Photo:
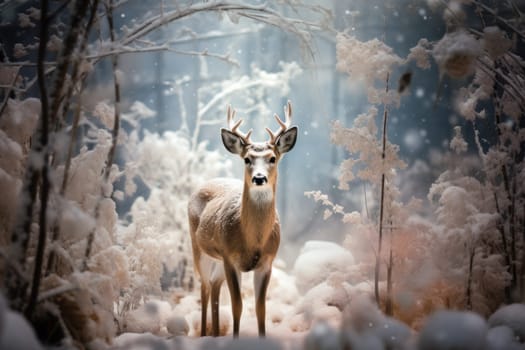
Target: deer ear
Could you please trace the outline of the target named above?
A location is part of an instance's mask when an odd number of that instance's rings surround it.
[[[230,152],[234,154],[241,154],[243,150],[244,146],[244,144],[241,138],[237,135],[233,133],[229,130],[222,128],[221,129],[221,135],[222,141],[226,149]]]
[[[282,154],[290,151],[294,146],[296,142],[298,130],[296,126],[293,126],[280,135],[276,142],[276,144],[278,152]]]

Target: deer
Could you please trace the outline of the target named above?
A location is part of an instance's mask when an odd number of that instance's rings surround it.
[[[188,213],[194,268],[201,281],[201,336],[206,336],[208,302],[211,295],[212,336],[219,336],[219,299],[221,287],[225,279],[230,293],[233,324],[233,337],[238,338],[240,322],[243,305],[241,293],[241,273],[253,271],[253,279],[255,299],[255,307],[259,337],[265,337],[266,294],[272,271],[272,263],[277,253],[280,242],[280,224],[276,206],[278,164],[283,155],[293,149],[297,138],[298,126],[291,126],[292,108],[290,100],[284,108],[284,122],[277,114],[273,114],[279,126],[277,132],[265,127],[270,139],[264,142],[252,142],[251,137],[253,129],[244,134],[239,128],[244,119],[235,120],[235,111],[228,105],[227,114],[228,129],[221,128],[221,136],[224,147],[231,153],[239,156],[244,162],[244,179],[219,178],[208,181],[191,195],[188,204]]]

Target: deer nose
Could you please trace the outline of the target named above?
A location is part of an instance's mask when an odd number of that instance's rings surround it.
[[[252,183],[258,186],[260,186],[265,184],[268,182],[267,177],[261,174],[256,174],[252,179]]]

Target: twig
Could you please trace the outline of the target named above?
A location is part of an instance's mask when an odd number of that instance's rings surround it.
[[[115,101],[114,112],[114,123],[112,133],[112,144],[107,156],[106,165],[104,171],[104,177],[99,200],[97,203],[95,210],[96,222],[100,215],[100,205],[101,201],[104,196],[104,187],[109,181],[109,177],[110,175],[118,140],[120,121],[120,84],[118,74],[118,55],[112,55],[112,62],[114,86]],[[111,42],[114,44],[116,40],[113,18],[113,0],[108,0],[110,4],[106,4],[106,10]],[[82,266],[82,271],[85,271],[88,267],[88,261],[91,254],[92,246],[96,229],[96,226],[88,235],[86,249]]]
[[[48,0],[41,0],[41,7],[40,38],[38,54],[38,82],[41,98],[41,129],[40,133],[39,148],[42,153],[43,161],[41,173],[42,181],[40,196],[39,233],[33,273],[33,277],[28,304],[24,312],[27,318],[31,318],[35,309],[41,280],[42,266],[47,234],[47,209],[50,186],[50,181],[48,171],[48,166],[49,152],[48,148],[49,128],[49,109],[47,92],[47,88],[44,71],[43,61],[46,54],[46,47],[48,39],[48,23],[47,19],[48,5]]]
[[[69,108],[69,104],[73,94],[76,81],[80,78],[81,80],[81,84],[83,84],[84,80],[83,78],[79,77],[79,70],[80,64],[83,55],[86,50],[89,36],[95,17],[97,10],[99,0],[94,0],[93,2],[91,11],[87,22],[86,27],[83,31],[81,41],[77,56],[72,59],[73,63],[73,68],[71,74],[70,84],[70,88],[66,90],[66,95],[64,99],[63,106],[62,110],[60,114],[62,116],[66,115],[67,111]],[[60,125],[63,118],[56,118],[55,123],[55,131],[58,131]]]
[[[69,174],[75,141],[77,136],[78,127],[81,113],[82,101],[82,94],[83,86],[84,82],[82,81],[81,91],[79,95],[71,129],[71,133],[64,168],[63,177],[61,185],[59,192],[60,197],[58,202],[58,206],[62,207],[61,200],[64,196],[67,185],[69,178]],[[55,265],[56,254],[54,250],[51,250],[48,259],[46,270],[46,275],[55,269],[54,263]],[[53,234],[51,242],[56,242],[60,237],[60,226],[58,220],[60,219],[57,217],[54,224],[53,229]]]
[[[6,90],[4,100],[0,108],[0,117],[2,116],[5,109],[7,107],[11,92],[15,91],[20,92],[17,90],[19,90],[15,85],[18,78],[20,74],[20,68],[18,65],[18,69],[11,82],[8,86],[2,85],[0,85],[0,88],[5,88]]]
[[[55,74],[55,78],[51,96],[50,95],[52,101],[50,113],[52,123],[59,119],[58,113],[60,104],[64,97],[63,93],[66,84],[64,84],[65,79],[72,60],[71,59],[76,46],[80,31],[84,22],[84,16],[88,9],[89,0],[76,0],[75,7],[72,16],[70,25],[58,60],[57,61],[57,69]]]
[[[51,13],[47,16],[48,23],[52,21],[58,14],[64,10],[71,1],[72,0],[65,0],[62,4]]]
[[[28,283],[30,281],[29,280],[22,266],[19,265],[16,260],[11,259],[10,254],[5,251],[5,248],[1,247],[0,248],[0,257],[2,257],[8,269],[11,270],[17,274],[17,278],[21,279],[24,283]]]
[[[498,21],[506,26],[513,31],[524,40],[525,38],[525,34],[517,28],[511,24],[508,20],[498,15],[495,10],[484,4],[479,1],[474,0],[473,3],[492,15]]]
[[[237,67],[241,66],[238,61],[233,59],[227,54],[223,55],[215,53],[212,53],[206,50],[200,51],[190,51],[178,50],[164,44],[162,45],[153,46],[141,48],[137,47],[124,47],[117,49],[113,49],[113,50],[86,56],[86,59],[95,59],[97,60],[108,56],[128,54],[149,52],[166,51],[175,53],[183,55],[198,56],[205,56],[215,58],[224,61]]]
[[[478,67],[482,70],[487,74],[489,74],[492,72],[498,75],[507,82],[510,89],[501,81],[494,76],[494,82],[515,99],[519,103],[521,108],[525,110],[525,96],[522,95],[521,91],[518,87],[514,86],[512,82],[508,77],[498,70],[495,69],[486,64],[483,60],[478,59]]]
[[[38,298],[39,303],[46,300],[65,293],[79,289],[79,286],[71,283],[68,283],[46,291],[41,293]]]

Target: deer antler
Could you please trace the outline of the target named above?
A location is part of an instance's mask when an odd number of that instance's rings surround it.
[[[234,120],[235,114],[236,113],[235,109],[231,109],[231,105],[228,105],[227,116],[228,125],[230,129],[230,131],[236,135],[241,138],[245,145],[250,144],[251,144],[250,136],[251,136],[253,130],[251,129],[245,134],[238,129],[241,124],[243,123],[243,119],[239,119],[236,123]]]
[[[266,130],[269,134],[271,139],[267,142],[274,145],[280,135],[284,132],[291,126],[292,112],[291,102],[289,100],[284,108],[284,111],[285,121],[281,120],[279,116],[276,114],[274,114],[274,117],[280,126],[280,129],[275,132],[271,132],[273,131],[267,127]]]

